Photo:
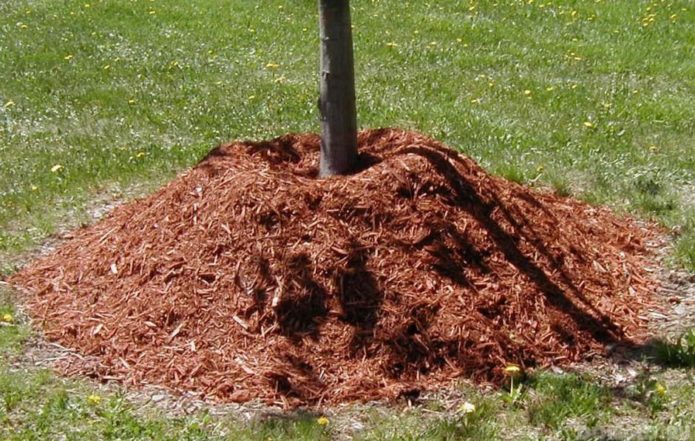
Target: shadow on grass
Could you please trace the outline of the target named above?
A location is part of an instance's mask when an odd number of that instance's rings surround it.
[[[321,415],[316,413],[304,411],[288,412],[278,413],[274,412],[264,414],[242,429],[233,434],[232,439],[256,440],[263,441],[270,439],[315,440],[328,440],[332,438],[329,420]]]
[[[618,345],[612,350],[611,357],[619,361],[630,360],[645,362],[655,367],[662,368],[695,369],[695,327],[684,332],[679,336],[675,338],[654,338],[638,345]]]
[[[675,340],[658,339],[650,341],[645,347],[645,351],[650,360],[654,363],[664,367],[675,368],[682,368],[695,369],[695,327],[685,332]]]

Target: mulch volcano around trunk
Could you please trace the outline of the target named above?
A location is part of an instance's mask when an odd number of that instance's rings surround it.
[[[120,207],[94,225],[77,230],[57,251],[28,265],[8,280],[27,293],[28,310],[47,337],[83,354],[62,367],[67,371],[136,384],[155,384],[199,392],[219,400],[243,402],[257,397],[267,402],[294,405],[380,399],[445,385],[462,376],[482,381],[500,381],[507,363],[531,366],[568,363],[603,352],[608,345],[639,342],[645,326],[642,317],[654,285],[643,269],[648,257],[643,243],[657,233],[601,208],[524,187],[490,175],[470,159],[416,133],[385,129],[360,133],[361,171],[347,177],[317,179],[319,139],[316,135],[289,135],[267,142],[237,142],[214,149],[198,165],[151,196]]]

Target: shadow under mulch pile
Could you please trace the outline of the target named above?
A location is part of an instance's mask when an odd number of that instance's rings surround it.
[[[490,175],[471,160],[419,134],[385,129],[360,133],[362,171],[347,177],[317,180],[319,138],[314,135],[289,135],[267,142],[239,142],[214,149],[199,165],[151,196],[116,209],[104,220],[75,232],[56,252],[30,264],[8,280],[26,292],[29,311],[48,337],[87,356],[62,366],[66,371],[137,384],[155,384],[200,392],[218,400],[243,402],[257,397],[272,404],[297,405],[387,398],[444,385],[459,377],[498,382],[508,362],[527,366],[565,363],[601,353],[609,344],[638,342],[645,328],[642,317],[654,285],[644,270],[647,257],[643,243],[657,234],[601,208],[527,188]]]

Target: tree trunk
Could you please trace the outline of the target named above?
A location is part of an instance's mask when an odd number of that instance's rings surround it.
[[[321,128],[320,177],[347,174],[355,169],[357,162],[357,131],[354,74],[354,63],[349,0],[319,0],[321,51],[321,68],[319,108],[321,116]]]

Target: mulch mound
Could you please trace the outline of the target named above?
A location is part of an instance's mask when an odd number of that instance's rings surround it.
[[[486,173],[477,163],[430,139],[414,133],[385,129],[360,133],[361,170],[351,176],[317,180],[319,136],[290,134],[268,142],[237,142],[214,149],[198,165],[151,196],[120,207],[98,223],[75,231],[57,251],[32,263],[8,279],[27,293],[28,310],[49,339],[76,350],[85,357],[73,359],[64,370],[137,385],[154,384],[199,392],[214,400],[243,402],[255,398],[288,406],[390,398],[448,384],[460,377],[501,382],[504,367],[512,362],[525,367],[567,363],[602,353],[608,345],[638,343],[645,329],[643,314],[655,286],[644,269],[648,256],[643,243],[656,235],[655,230],[585,203],[524,187]]]

